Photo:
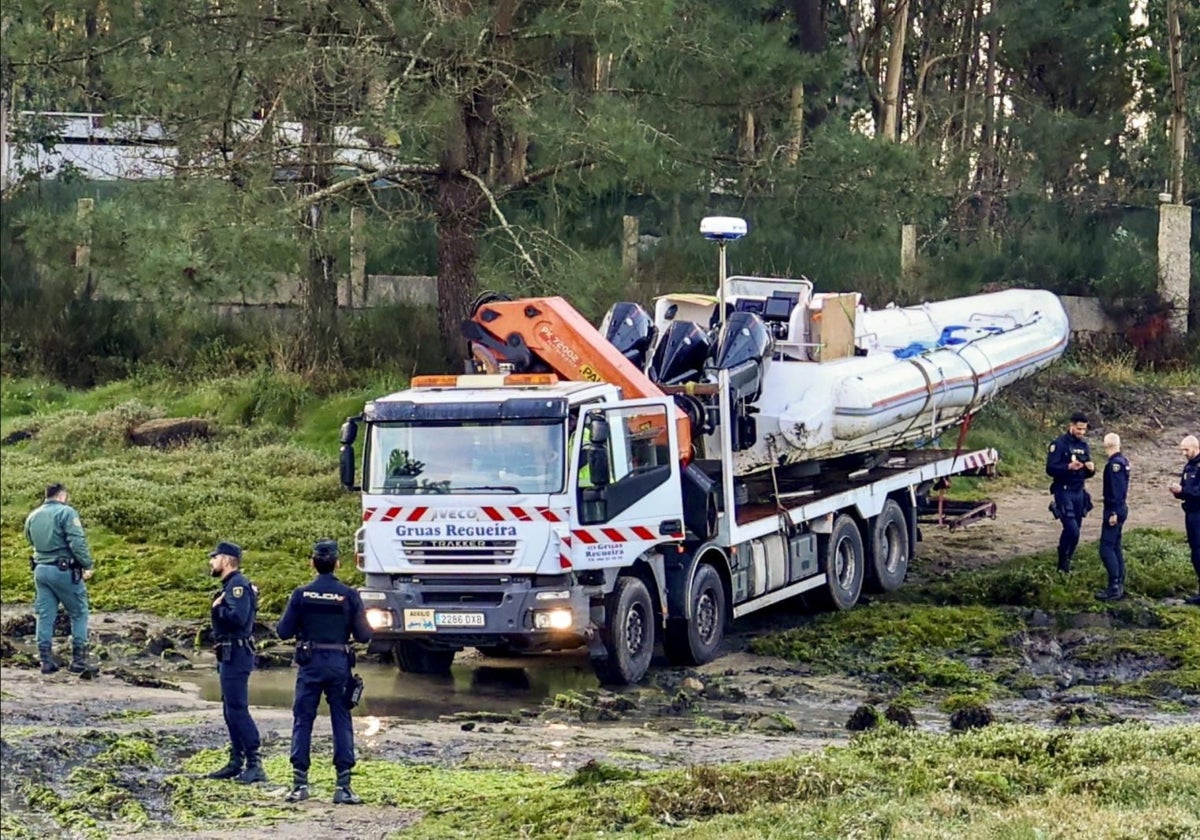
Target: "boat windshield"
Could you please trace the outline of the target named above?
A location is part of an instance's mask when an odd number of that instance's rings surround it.
[[[561,418],[535,419],[524,418],[479,422],[383,422],[372,424],[368,440],[364,484],[366,492],[376,494],[496,494],[545,494],[561,492],[565,485],[565,423]]]

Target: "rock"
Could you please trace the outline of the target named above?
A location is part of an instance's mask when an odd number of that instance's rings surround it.
[[[994,714],[987,706],[980,704],[971,704],[959,709],[952,713],[950,720],[950,728],[955,731],[965,731],[971,729],[985,727],[995,722]]]
[[[15,430],[1,439],[0,440],[0,445],[6,446],[32,439],[36,436],[38,429],[35,427],[27,429],[19,429]]]
[[[1025,699],[1039,701],[1045,701],[1051,697],[1051,692],[1048,688],[1042,687],[1035,687],[1023,690],[1022,695]]]
[[[469,732],[474,730],[476,727],[476,723],[469,721],[462,723],[460,729],[463,731]]]
[[[162,448],[182,444],[195,439],[209,439],[212,434],[208,421],[200,418],[163,418],[145,422],[131,429],[128,434],[129,442],[134,445]]]
[[[1112,626],[1112,616],[1106,612],[1085,612],[1074,615],[1071,620],[1070,626],[1077,629],[1088,628],[1107,628]]]
[[[686,677],[681,683],[680,687],[682,691],[697,694],[703,693],[705,689],[705,684],[695,677]]]
[[[851,731],[865,731],[878,727],[881,721],[881,717],[877,709],[871,705],[860,705],[851,715],[845,724],[845,728]]]
[[[148,639],[146,645],[146,653],[153,656],[159,656],[166,650],[174,649],[176,646],[174,641],[166,636],[161,634]]]
[[[1029,615],[1026,621],[1028,628],[1048,628],[1053,626],[1054,622],[1053,618],[1048,612],[1038,609],[1034,609]]]
[[[29,614],[19,615],[6,621],[0,628],[0,634],[9,637],[21,637],[34,635],[36,631],[36,617],[31,613]]]
[[[752,729],[765,732],[791,732],[796,731],[796,725],[787,717],[778,713],[759,716],[750,721],[749,726]]]
[[[886,709],[884,715],[887,720],[892,722],[903,728],[915,728],[917,724],[916,718],[910,708],[902,704],[892,703]]]
[[[135,686],[150,688],[163,688],[178,691],[182,691],[181,687],[177,684],[148,675],[136,673],[123,668],[117,668],[110,672],[112,676],[123,681]]]

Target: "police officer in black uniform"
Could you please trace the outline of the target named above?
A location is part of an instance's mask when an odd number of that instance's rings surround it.
[[[1188,435],[1180,442],[1180,451],[1187,460],[1178,483],[1169,487],[1172,494],[1182,503],[1185,519],[1185,527],[1190,550],[1191,561],[1198,580],[1198,593],[1185,599],[1186,603],[1200,606],[1200,439],[1193,435]]]
[[[1090,498],[1085,489],[1085,481],[1096,473],[1086,436],[1089,423],[1087,416],[1077,412],[1071,416],[1068,431],[1049,445],[1045,471],[1053,480],[1051,487],[1056,510],[1062,529],[1058,547],[1058,571],[1069,574],[1073,556],[1079,541],[1082,522],[1090,506]]]
[[[368,642],[373,634],[358,592],[340,581],[333,573],[339,566],[337,541],[323,538],[314,544],[310,563],[318,575],[312,582],[294,590],[276,629],[280,639],[296,638],[297,642],[295,660],[298,667],[293,712],[291,759],[293,770],[293,787],[285,801],[298,802],[307,799],[312,728],[322,693],[328,702],[333,733],[336,778],[335,804],[360,804],[361,800],[351,789],[351,772],[355,762],[352,724],[347,688],[351,681],[354,655],[348,641]]]
[[[242,549],[234,543],[221,541],[209,555],[211,575],[221,579],[222,590],[212,603],[211,616],[225,720],[231,743],[229,760],[226,765],[207,775],[211,779],[234,779],[245,784],[268,781],[261,763],[259,732],[250,714],[248,699],[248,680],[254,666],[255,652],[252,635],[257,611],[257,589],[241,574]]]
[[[1094,594],[1097,600],[1112,601],[1124,598],[1125,563],[1123,554],[1122,537],[1123,526],[1128,516],[1127,497],[1130,478],[1130,463],[1121,450],[1120,436],[1110,432],[1104,436],[1103,444],[1108,457],[1103,476],[1103,498],[1101,531],[1099,553],[1108,575],[1108,587]]]

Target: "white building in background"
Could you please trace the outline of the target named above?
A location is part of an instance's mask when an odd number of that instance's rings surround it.
[[[27,177],[52,179],[70,172],[85,179],[101,181],[171,178],[180,162],[178,150],[161,124],[151,119],[94,113],[40,112],[18,112],[14,115],[0,110],[3,119],[0,182],[5,190]],[[380,155],[370,151],[356,128],[338,127],[335,131],[335,160],[356,172],[382,169],[385,164]],[[280,148],[301,148],[303,127],[296,121],[270,124]],[[234,123],[235,143],[245,143],[256,140],[266,124],[259,120],[241,120]],[[24,136],[48,138],[44,143],[22,142]],[[285,168],[277,174],[286,181],[288,175]]]
[[[171,145],[161,125],[156,122],[137,118],[116,118],[103,114],[49,112],[20,112],[6,118],[1,161],[4,189],[26,177],[55,178],[67,171],[90,180],[138,180],[171,177],[178,150]],[[22,142],[18,139],[27,131],[50,139],[44,143]]]

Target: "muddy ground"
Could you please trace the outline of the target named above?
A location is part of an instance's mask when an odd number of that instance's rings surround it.
[[[719,659],[699,669],[674,669],[659,661],[644,685],[617,692],[601,690],[590,673],[584,653],[565,653],[501,660],[463,653],[449,679],[403,677],[390,664],[362,663],[368,697],[354,719],[360,758],[452,767],[484,763],[570,772],[592,761],[646,769],[773,758],[846,740],[848,723],[862,704],[889,705],[876,687],[845,674],[818,676],[802,664],[750,653],[751,638],[808,620],[792,604],[739,622]],[[420,819],[420,812],[400,807],[332,808],[327,791],[261,826],[243,815],[199,823],[181,818],[164,793],[197,753],[224,747],[225,734],[211,657],[201,645],[202,627],[133,614],[94,614],[90,628],[103,666],[99,676],[87,681],[66,673],[41,676],[32,655],[33,622],[28,605],[3,606],[0,670],[2,721],[0,798],[8,831],[61,834],[63,823],[36,789],[67,795],[67,777],[124,734],[153,741],[156,760],[115,767],[115,784],[149,816],[148,828],[131,830],[118,811],[98,816],[89,836],[194,837],[319,837],[335,830],[357,837],[384,837]],[[1173,724],[1200,716],[1200,698],[1177,692],[1159,702],[1103,698],[1094,687],[1112,674],[1102,665],[1072,659],[1072,652],[1097,620],[1086,615],[1048,620],[1038,638],[1024,641],[1016,654],[1030,674],[1061,675],[1054,687],[990,702],[994,718],[1050,726],[1132,719]],[[1052,547],[1059,531],[1046,512],[1047,493],[1018,489],[999,497],[1000,517],[954,533],[926,526],[914,577],[926,579],[957,569],[983,566]],[[1166,490],[1180,466],[1176,448],[1188,416],[1177,411],[1166,423],[1148,414],[1125,430],[1125,450],[1135,467],[1129,528],[1152,526],[1182,530],[1182,516]],[[275,779],[237,797],[279,807],[288,781],[281,757],[288,751],[292,673],[283,648],[266,644],[261,669],[251,678],[253,711]],[[913,705],[911,725],[942,732],[951,728],[951,715],[932,702]],[[328,762],[331,751],[325,720],[318,720],[313,767]],[[1156,665],[1136,659],[1120,677],[1133,679]],[[1099,519],[1089,520],[1084,540],[1097,539]],[[58,643],[62,652],[66,628],[61,616]]]

